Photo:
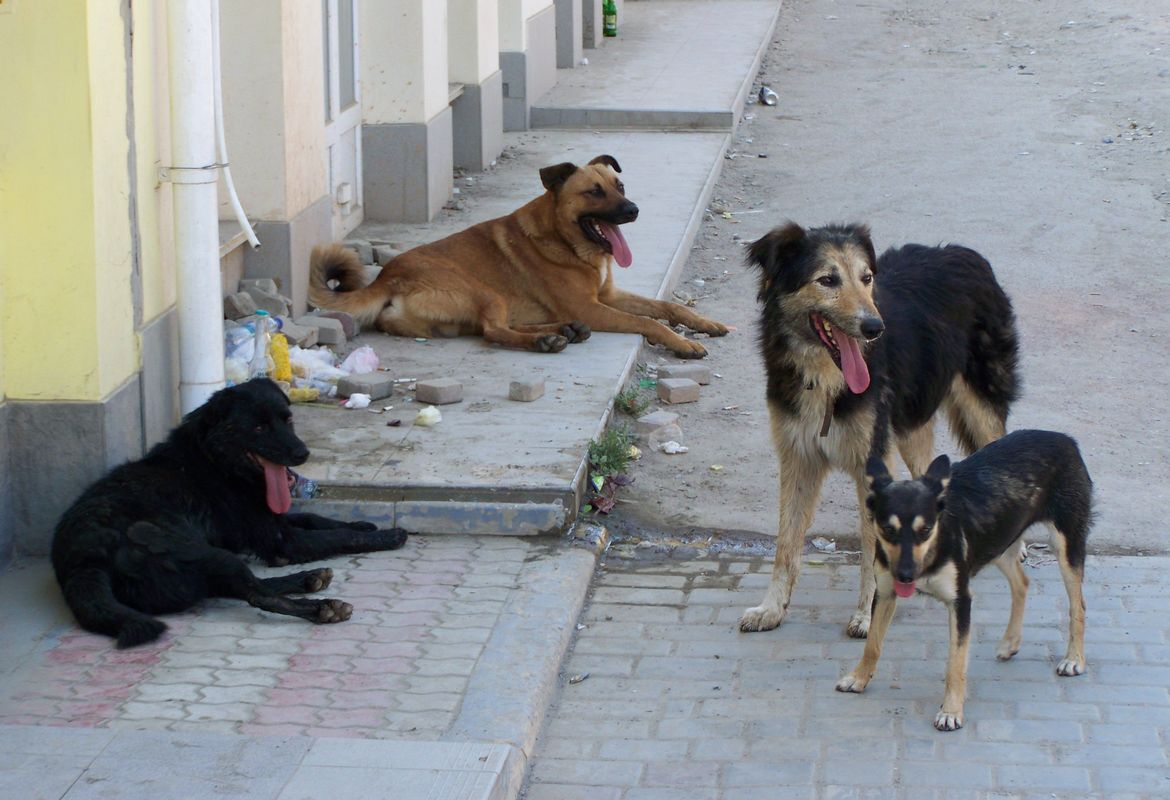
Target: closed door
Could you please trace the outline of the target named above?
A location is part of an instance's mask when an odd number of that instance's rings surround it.
[[[328,186],[333,202],[333,233],[335,239],[343,239],[362,221],[362,188],[361,117],[358,40],[356,33],[358,0],[322,0],[324,27],[325,116]]]

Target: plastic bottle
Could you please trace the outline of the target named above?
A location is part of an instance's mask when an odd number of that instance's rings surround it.
[[[608,37],[617,37],[617,9],[615,0],[604,0],[602,5],[603,27],[603,36]]]
[[[269,345],[273,328],[273,321],[266,310],[261,309],[256,312],[255,329],[255,342],[253,354],[249,367],[249,378],[265,377],[271,373],[271,365],[269,353]]]

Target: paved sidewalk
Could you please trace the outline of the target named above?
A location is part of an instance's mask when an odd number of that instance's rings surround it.
[[[108,638],[79,631],[63,603],[46,562],[16,564],[0,579],[0,605],[23,611],[0,622],[0,798],[183,798],[201,797],[280,798],[320,797],[326,787],[348,798],[501,798],[514,796],[595,564],[595,550],[561,541],[488,537],[413,537],[402,550],[320,562],[334,570],[334,582],[324,594],[353,603],[354,617],[343,624],[320,626],[259,611],[237,601],[214,601],[195,611],[166,617],[171,630],[158,643],[119,652]],[[268,576],[289,570],[257,569]]]
[[[1086,571],[1088,673],[1076,678],[1058,678],[1054,669],[1065,647],[1067,598],[1054,563],[1028,570],[1031,583],[1022,649],[1011,662],[997,663],[993,653],[1006,624],[1010,593],[995,569],[976,578],[966,726],[957,732],[937,733],[931,723],[942,696],[947,646],[947,614],[941,604],[921,596],[900,603],[874,680],[863,695],[838,694],[833,686],[859,659],[863,645],[842,632],[856,599],[857,567],[807,562],[787,621],[775,632],[740,634],[735,624],[744,608],[757,603],[769,576],[770,559],[712,555],[685,560],[633,560],[608,556],[562,674],[561,691],[539,739],[525,800],[775,800],[787,798],[939,798],[1156,798],[1170,795],[1170,628],[1164,582],[1170,557],[1090,557]],[[582,674],[589,678],[570,686],[567,677]]]

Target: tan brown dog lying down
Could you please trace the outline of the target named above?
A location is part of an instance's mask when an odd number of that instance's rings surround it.
[[[702,358],[707,352],[700,343],[684,338],[656,319],[715,336],[726,335],[728,328],[683,306],[622,291],[614,285],[612,262],[628,268],[633,258],[619,226],[637,219],[638,207],[626,198],[617,160],[602,154],[583,167],[566,162],[539,170],[545,193],[508,215],[486,221],[435,242],[414,248],[387,262],[373,282],[365,286],[363,267],[355,253],[340,245],[317,246],[312,253],[309,298],[316,307],[349,312],[365,327],[372,325],[382,332],[411,337],[446,337],[479,334],[492,343],[544,352],[560,352],[568,344],[586,340],[592,330],[639,334],[685,358]]]

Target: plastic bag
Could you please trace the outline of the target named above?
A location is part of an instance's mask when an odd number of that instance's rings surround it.
[[[379,359],[372,347],[366,345],[353,350],[344,360],[340,368],[347,374],[363,374],[378,371]]]

